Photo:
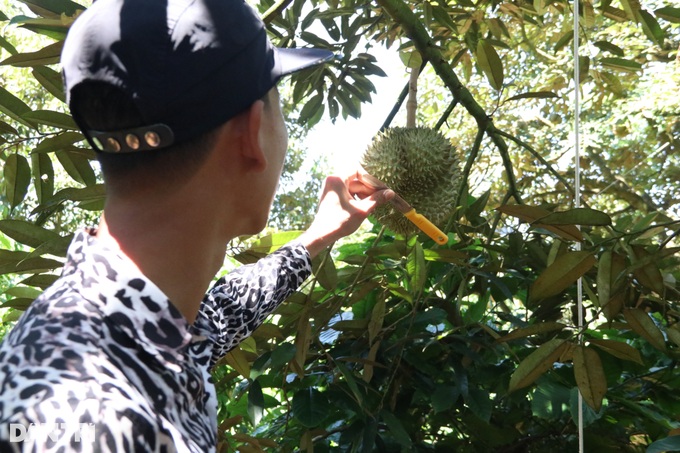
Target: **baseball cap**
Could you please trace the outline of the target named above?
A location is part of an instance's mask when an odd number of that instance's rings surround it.
[[[269,42],[264,24],[253,8],[241,0],[98,0],[77,18],[68,33],[62,53],[61,60],[66,94],[74,119],[94,149],[106,152],[128,152],[162,148],[197,136],[222,124],[260,99],[285,75],[328,61],[334,57],[329,50],[302,48],[276,48]],[[144,124],[136,128],[117,131],[102,131],[88,130],[86,122],[71,105],[71,92],[77,85],[90,81],[109,83],[126,93],[141,113]]]

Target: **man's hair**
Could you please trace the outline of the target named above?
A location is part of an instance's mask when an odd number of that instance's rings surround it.
[[[196,137],[163,149],[125,153],[96,152],[106,184],[112,190],[129,192],[141,187],[153,187],[164,188],[180,185],[193,176],[213,148],[217,135],[217,128]],[[123,90],[107,83],[90,81],[82,83],[74,87],[71,92],[71,111],[77,116],[84,127],[91,130],[106,131],[113,131],[143,126],[145,123],[139,111],[130,98]]]

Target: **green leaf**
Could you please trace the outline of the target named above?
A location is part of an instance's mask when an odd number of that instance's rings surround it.
[[[32,214],[49,210],[57,207],[67,201],[81,202],[84,203],[100,201],[105,200],[105,189],[103,184],[98,184],[93,186],[89,186],[81,189],[80,188],[70,187],[60,190],[52,197],[45,201],[39,206],[33,210]]]
[[[247,410],[251,421],[254,426],[258,425],[263,415],[265,403],[264,402],[264,397],[261,386],[258,380],[254,380],[250,385],[248,396],[248,406]]]
[[[62,267],[63,263],[58,261],[44,258],[28,258],[29,254],[26,252],[4,250],[0,249],[0,274],[17,273],[40,273]]]
[[[62,14],[69,16],[75,15],[77,11],[86,9],[83,6],[70,0],[20,0],[21,2],[26,4],[30,9],[40,15],[45,16],[48,12],[57,17]]]
[[[55,256],[66,257],[68,248],[72,240],[73,234],[62,237],[58,237],[54,239],[44,242],[38,246],[29,254],[29,258],[45,255],[47,254]]]
[[[635,278],[645,287],[655,292],[661,296],[663,296],[665,289],[664,280],[660,270],[658,260],[654,260],[654,255],[650,253],[642,246],[632,246],[633,253],[635,260],[633,271]],[[637,263],[644,263],[641,265]]]
[[[512,375],[510,381],[508,391],[512,392],[516,390],[530,385],[543,374],[550,369],[559,358],[568,345],[565,339],[555,338],[543,344],[522,361]]]
[[[576,382],[585,402],[597,412],[601,409],[603,399],[607,391],[607,383],[602,363],[599,356],[595,350],[578,345],[573,352],[574,375]]]
[[[248,250],[235,255],[235,259],[244,264],[250,264],[255,262],[281,247],[291,240],[296,238],[303,232],[299,231],[290,231],[263,236],[252,243]]]
[[[300,122],[305,122],[311,126],[311,122],[310,119],[316,116],[319,110],[323,111],[324,108],[323,103],[323,94],[316,94],[306,103],[300,112]]]
[[[624,50],[608,41],[598,41],[593,43],[596,47],[603,51],[609,52],[619,57],[624,57]]]
[[[591,63],[590,57],[586,56],[580,56],[579,59],[579,79],[580,83],[584,83],[588,76],[590,67],[590,61]]]
[[[628,308],[623,311],[625,319],[632,330],[645,339],[654,347],[662,351],[666,351],[665,339],[662,332],[657,326],[652,319],[644,310],[635,308]]]
[[[421,66],[423,61],[420,53],[416,50],[409,51],[402,51],[398,54],[402,62],[407,68],[414,69],[418,70]]]
[[[379,333],[382,329],[385,312],[385,297],[378,297],[377,301],[373,308],[370,320],[368,324],[369,344],[373,344],[374,340]]]
[[[364,398],[358,387],[357,382],[350,370],[340,362],[336,362],[336,367],[342,374],[347,384],[355,398],[357,403],[362,407]]]
[[[408,449],[412,446],[412,442],[410,437],[399,418],[392,413],[385,409],[380,412],[380,416],[387,426],[387,427],[394,438],[401,446]]]
[[[2,134],[6,134],[19,135],[18,131],[13,127],[6,123],[2,121],[0,121],[0,135]]]
[[[537,98],[539,99],[558,98],[559,96],[553,92],[547,91],[540,91],[536,92],[530,92],[524,93],[510,97],[505,101],[509,101],[523,99],[533,99]]]
[[[5,37],[0,36],[0,47],[5,49],[6,50],[12,55],[14,55],[18,53],[18,52],[14,46],[4,38]]]
[[[8,219],[0,220],[0,232],[8,236],[19,243],[35,248],[46,242],[62,238],[59,234],[41,227],[32,223],[22,220]]]
[[[69,28],[67,25],[49,26],[51,25],[41,25],[30,23],[26,23],[20,26],[37,34],[45,36],[58,41],[61,41],[65,39]]]
[[[38,297],[42,294],[42,291],[32,287],[20,286],[16,286],[8,288],[8,289],[2,293],[16,298],[23,298],[34,299]]]
[[[505,342],[521,338],[525,338],[534,335],[563,330],[566,326],[565,324],[553,321],[548,321],[517,329],[504,336],[497,339],[496,342]]]
[[[465,401],[470,410],[480,419],[488,423],[490,420],[492,412],[492,401],[488,391],[480,388],[470,388]]]
[[[477,62],[491,85],[496,91],[500,91],[503,87],[504,75],[503,64],[494,47],[488,41],[481,39],[478,43],[476,51]]]
[[[359,103],[354,98],[350,96],[346,90],[341,89],[336,92],[336,98],[340,104],[343,108],[343,114],[345,118],[349,115],[354,118],[359,118],[361,114]]]
[[[611,218],[604,212],[588,208],[575,208],[566,211],[554,212],[542,218],[539,219],[535,222],[545,225],[576,225],[599,226],[608,226],[612,224]]]
[[[333,290],[337,285],[338,281],[337,270],[330,253],[330,249],[325,249],[312,260],[312,267],[313,273],[322,287],[328,290]]]
[[[608,89],[617,95],[622,96],[624,92],[623,86],[620,79],[615,75],[611,73],[607,72],[597,72],[600,76]]]
[[[665,6],[654,11],[655,15],[670,22],[676,23],[680,23],[680,8],[668,6]]]
[[[598,412],[594,411],[588,404],[582,406],[582,415],[584,428],[590,425],[601,418],[604,412],[602,410]],[[571,415],[573,420],[579,420],[579,404],[578,402],[580,393],[578,387],[573,387],[570,392],[569,405]]]
[[[52,69],[45,66],[37,66],[32,69],[32,74],[43,87],[56,98],[66,103],[62,79],[60,74]]]
[[[570,31],[565,32],[558,40],[553,49],[554,52],[557,52],[563,48],[570,43],[573,39],[573,34],[574,36],[573,30],[568,30]]]
[[[80,154],[69,150],[62,150],[54,153],[64,169],[75,181],[88,186],[94,186],[96,183],[96,176],[92,168],[88,159]]]
[[[595,265],[596,260],[592,253],[585,251],[578,251],[574,252],[568,252],[558,257],[555,261],[543,271],[532,285],[530,291],[530,300],[534,301],[556,295],[560,293],[575,282]]]
[[[44,139],[33,149],[32,153],[44,153],[57,151],[69,148],[78,142],[85,140],[85,138],[80,132],[67,132],[48,137]]]
[[[630,361],[644,365],[640,352],[635,348],[626,343],[620,341],[604,339],[590,339],[589,343],[614,356],[621,359]]]
[[[30,183],[31,175],[31,170],[27,160],[24,156],[15,153],[8,156],[5,162],[3,171],[4,181],[4,189],[5,197],[9,200],[10,208],[12,209],[21,203],[24,199],[28,191],[28,187]]]
[[[597,299],[605,317],[611,321],[618,315],[623,307],[625,295],[624,288],[626,281],[624,272],[626,267],[626,261],[624,256],[607,250],[600,257],[598,266],[597,283]]]
[[[603,58],[599,60],[603,66],[608,68],[620,71],[632,73],[643,70],[641,64],[631,60],[620,58]]]
[[[572,241],[582,241],[583,237],[579,229],[573,225],[546,225],[537,221],[548,216],[550,212],[538,206],[518,205],[503,205],[497,208],[502,213],[516,217],[523,221],[530,223],[534,227],[543,228],[556,234],[561,238]]]
[[[424,253],[422,246],[418,240],[414,236],[412,247],[407,259],[406,267],[411,287],[412,292],[419,292],[423,287],[427,276],[426,273]]]
[[[673,327],[670,327],[665,329],[665,331],[667,335],[669,340],[673,342],[675,345],[680,346],[680,330],[677,329]]]
[[[34,110],[23,115],[23,118],[35,124],[41,124],[53,127],[64,129],[77,130],[78,128],[70,115],[63,113],[54,111],[42,110]]]
[[[16,121],[30,128],[34,129],[34,125],[23,118],[23,115],[31,111],[31,108],[20,99],[1,86],[0,87],[0,111]]]
[[[620,0],[622,6],[627,16],[631,20],[636,21],[638,17],[638,14],[641,8],[639,0]]]
[[[282,343],[274,349],[271,353],[271,365],[270,365],[273,370],[277,370],[283,366],[287,364],[295,357],[296,349],[295,345],[288,343]]]
[[[23,311],[27,310],[30,306],[34,299],[30,298],[14,298],[5,302],[0,305],[0,308],[13,308],[17,310]]]
[[[436,384],[435,389],[432,395],[431,400],[432,407],[436,413],[438,413],[450,409],[456,402],[460,396],[460,390],[458,387],[444,384]]]
[[[41,153],[33,153],[31,156],[33,182],[39,204],[53,196],[54,192],[54,172],[51,159],[47,154]]]
[[[58,41],[47,46],[35,52],[20,53],[11,56],[1,62],[0,65],[11,65],[17,67],[29,67],[50,65],[59,63],[61,52],[63,48],[64,41]]]
[[[230,367],[237,371],[240,375],[246,379],[249,379],[250,376],[251,366],[245,355],[239,346],[228,352],[224,359]]]
[[[456,33],[458,32],[457,26],[450,16],[448,9],[438,5],[434,5],[432,11],[433,17],[438,23]]]
[[[36,287],[44,290],[53,284],[59,277],[58,275],[48,274],[38,274],[27,278],[21,281],[20,284]]]
[[[463,315],[463,319],[466,325],[480,322],[487,310],[489,301],[490,293],[486,292],[484,294],[480,295],[477,301],[470,304],[468,308]]]
[[[646,449],[645,453],[662,453],[667,452],[680,451],[680,435],[673,435],[656,441],[650,444]]]
[[[423,251],[425,260],[430,261],[442,262],[449,263],[462,264],[466,262],[468,257],[466,253],[455,250],[449,249],[425,249]]]
[[[643,9],[639,11],[640,23],[645,34],[651,41],[657,44],[662,47],[664,44],[665,34],[656,19],[650,13]]]
[[[312,428],[320,425],[327,417],[331,410],[331,406],[326,395],[312,387],[297,391],[292,398],[292,409],[293,415],[304,427]]]
[[[537,384],[531,394],[531,407],[533,415],[542,419],[549,420],[556,420],[560,419],[569,405],[570,389],[552,379],[551,376],[545,376],[537,380]]]

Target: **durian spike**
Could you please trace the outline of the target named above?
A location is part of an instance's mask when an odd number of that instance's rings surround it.
[[[395,191],[395,195],[390,201],[393,206],[422,231],[440,245],[445,245],[448,241],[448,236],[424,216],[421,214],[417,213],[415,209],[398,194]],[[389,189],[385,183],[371,175],[367,174],[358,174],[360,180],[377,190]]]

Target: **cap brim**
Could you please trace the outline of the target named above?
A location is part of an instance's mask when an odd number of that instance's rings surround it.
[[[282,77],[304,69],[328,62],[334,58],[334,53],[328,50],[309,48],[275,48],[275,56],[279,72],[278,76]]]

